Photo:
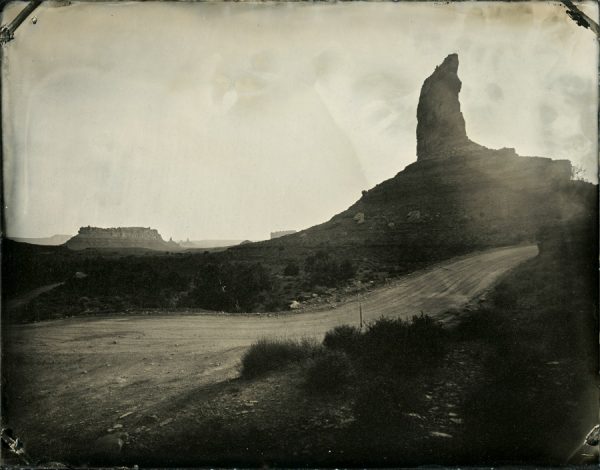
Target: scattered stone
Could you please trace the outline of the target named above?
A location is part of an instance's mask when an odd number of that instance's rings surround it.
[[[49,468],[68,469],[69,467],[62,463],[58,462],[48,462],[50,463],[45,463],[44,466],[48,468]]]
[[[146,415],[142,417],[139,424],[142,426],[149,425],[150,425],[159,421],[159,417],[155,414],[151,415]]]
[[[357,212],[353,218],[353,220],[359,224],[363,224],[365,221],[365,216],[363,212]]]
[[[421,216],[421,212],[418,210],[411,210],[407,215],[407,220],[410,222],[414,222],[420,220]]]
[[[453,436],[447,433],[434,431],[431,431],[429,434],[434,437],[449,438],[453,438]]]
[[[101,437],[96,440],[93,446],[93,454],[97,456],[109,457],[113,457],[118,455],[121,451],[124,444],[124,437],[126,434],[123,433],[119,434],[109,434]]]

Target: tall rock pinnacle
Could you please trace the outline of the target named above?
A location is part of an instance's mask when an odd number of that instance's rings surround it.
[[[445,59],[423,83],[417,110],[417,161],[448,157],[464,151],[471,151],[479,146],[468,139],[465,128],[465,121],[461,112],[458,96],[462,85],[457,73],[459,63],[457,54],[450,54]]]

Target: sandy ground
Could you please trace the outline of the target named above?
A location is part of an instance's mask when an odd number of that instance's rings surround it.
[[[357,298],[340,304],[335,308],[285,315],[238,315],[186,314],[86,317],[13,326],[8,330],[4,366],[9,378],[7,412],[4,419],[27,444],[31,454],[56,451],[62,454],[74,438],[92,443],[113,428],[120,416],[133,413],[146,416],[159,426],[167,426],[170,418],[163,413],[166,403],[203,386],[237,376],[241,355],[250,344],[262,337],[322,337],[326,331],[337,325],[359,323],[359,306]],[[421,312],[443,318],[446,311],[462,307],[485,292],[507,271],[538,253],[536,246],[520,246],[482,252],[441,263],[426,270],[413,273],[363,295],[360,300],[365,322],[384,315],[408,318]]]

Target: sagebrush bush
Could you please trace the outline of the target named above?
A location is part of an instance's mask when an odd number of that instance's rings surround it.
[[[306,372],[306,380],[305,385],[307,390],[312,393],[321,394],[332,394],[344,391],[352,380],[354,374],[352,363],[348,357],[343,351],[327,350],[317,356],[308,368]]]
[[[458,324],[451,330],[451,334],[456,340],[461,341],[477,340],[478,341],[496,341],[497,336],[502,334],[499,324],[502,320],[500,315],[491,308],[482,307],[474,313],[463,314]]]
[[[387,368],[395,373],[406,374],[418,373],[422,368],[434,366],[441,360],[445,351],[446,342],[446,332],[441,325],[428,316],[422,315],[412,317],[411,322],[396,318],[381,318],[377,321],[368,325],[367,330],[363,335],[363,343],[361,357],[366,367],[373,367]]]
[[[327,348],[333,350],[341,350],[351,355],[355,355],[359,353],[361,342],[361,331],[356,327],[348,325],[342,325],[334,328],[326,333],[322,344]]]
[[[356,268],[350,260],[345,259],[340,262],[328,252],[323,250],[319,250],[314,254],[309,256],[305,259],[304,270],[308,275],[308,282],[313,287],[318,285],[325,286],[335,286],[353,277],[356,273]]]
[[[300,362],[309,358],[315,357],[322,348],[315,340],[311,339],[294,340],[272,339],[262,339],[252,345],[245,353],[242,358],[241,365],[242,365],[241,372],[242,377],[247,379],[254,378],[284,367],[295,362]]]
[[[296,276],[299,274],[300,270],[299,266],[294,262],[293,261],[288,263],[285,267],[283,272],[285,276]]]
[[[193,281],[194,287],[180,300],[180,306],[189,307],[199,307],[214,310],[222,310],[231,312],[250,311],[264,300],[264,293],[274,291],[274,280],[269,269],[260,263],[222,262],[220,263],[208,263],[198,271]]]

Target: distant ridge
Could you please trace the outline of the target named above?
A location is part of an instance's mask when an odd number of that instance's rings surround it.
[[[296,233],[296,230],[284,230],[280,231],[270,232],[270,239],[280,238],[281,237],[286,236],[291,234]]]
[[[49,237],[33,238],[11,237],[7,237],[12,240],[23,243],[38,245],[47,246],[56,246],[64,244],[68,240],[73,236],[71,235],[56,234]]]
[[[189,240],[183,241],[178,241],[178,244],[183,248],[194,248],[198,249],[215,248],[221,248],[238,245],[244,240],[240,239],[239,240],[221,239],[192,240],[187,239]]]

